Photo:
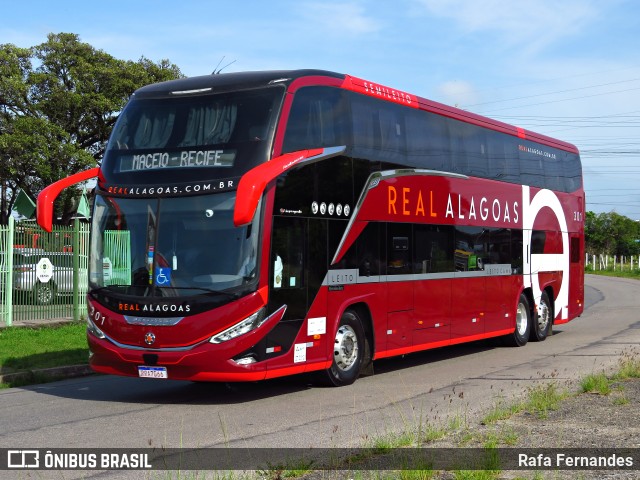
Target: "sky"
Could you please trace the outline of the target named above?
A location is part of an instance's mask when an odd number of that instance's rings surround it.
[[[252,0],[112,1],[106,2],[32,0],[19,2],[0,0],[0,42],[27,48],[44,42],[48,33],[77,33],[81,40],[122,60],[137,60],[143,56],[154,61],[169,59],[187,76],[205,75],[222,66],[224,72],[255,70],[317,68],[346,73],[513,124],[575,144],[581,152],[588,210],[599,213],[613,211],[640,221],[640,2],[633,0],[396,0]]]

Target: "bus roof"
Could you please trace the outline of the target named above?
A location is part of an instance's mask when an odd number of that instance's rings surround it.
[[[345,75],[323,70],[305,69],[295,70],[253,71],[206,75],[173,80],[154,84],[142,87],[135,92],[135,96],[159,96],[175,94],[175,92],[195,92],[199,90],[210,89],[218,91],[238,90],[268,86],[276,83],[287,85],[299,78],[313,76],[330,77],[343,80]]]
[[[181,94],[212,92],[222,92],[264,87],[277,84],[287,86],[299,79],[306,77],[323,77],[337,80],[343,88],[380,97],[370,90],[372,85],[380,87],[387,91],[400,92],[388,87],[348,75],[319,69],[300,69],[296,70],[279,70],[238,72],[191,77],[153,84],[138,89],[134,94],[137,98],[154,97],[174,97]],[[408,94],[415,100],[417,108],[465,122],[481,126],[492,130],[501,132],[578,154],[578,149],[573,144],[540,134],[490,118],[421,97]],[[383,95],[382,99],[393,101]]]

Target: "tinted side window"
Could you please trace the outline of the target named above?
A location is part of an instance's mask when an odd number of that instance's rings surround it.
[[[286,129],[283,148],[283,153],[311,148],[343,145],[347,144],[348,132],[347,116],[344,109],[343,93],[338,89],[323,87],[307,87],[299,90],[295,95]]]
[[[561,191],[565,190],[564,175],[562,161],[562,155],[559,159],[556,155],[556,158],[545,157],[543,160],[544,171],[545,175],[545,187],[549,189]]]
[[[461,149],[466,157],[466,175],[488,178],[492,177],[488,169],[488,151],[485,130],[477,126],[462,123],[462,128],[459,129],[460,141]]]
[[[387,275],[400,275],[413,273],[412,258],[412,225],[400,223],[387,223]]]
[[[380,102],[379,118],[380,124],[380,149],[384,152],[385,158],[390,161],[404,160],[405,150],[405,133],[403,108],[387,102]]]
[[[364,158],[377,157],[376,152],[380,147],[380,128],[379,115],[377,107],[378,102],[365,96],[359,95],[351,95],[351,105],[354,152],[354,156],[359,156]]]
[[[532,186],[544,188],[545,184],[545,177],[542,157],[519,149],[520,169],[520,181],[522,184]]]
[[[364,158],[396,164],[400,166],[406,165],[406,130],[407,126],[406,115],[411,109],[364,95],[351,92],[349,96],[350,100],[353,135],[354,157]]]
[[[273,274],[271,280],[272,288],[277,289],[290,289],[303,287],[305,278],[304,273],[305,269],[304,260],[304,250],[306,234],[305,229],[305,223],[303,219],[288,217],[280,217],[276,216],[274,219],[274,229],[272,245],[272,256]]]
[[[336,264],[329,268],[344,269],[358,268],[360,276],[365,277],[377,276],[381,274],[386,270],[381,259],[381,243],[383,239],[380,232],[385,232],[386,224],[375,222],[370,222],[365,228],[354,243],[348,250],[341,260]],[[337,249],[340,241],[344,233],[347,223],[333,220],[328,222],[330,227],[329,232],[329,255],[331,260]]]
[[[520,183],[520,167],[518,155],[518,150],[515,139],[508,135],[497,132],[489,131],[487,135],[488,161],[489,165],[490,178],[501,181],[505,181],[515,183]]]
[[[356,243],[359,274],[366,277],[371,276],[376,276],[381,274],[383,270],[380,260],[380,230],[384,227],[377,223],[372,223],[368,224],[359,237]]]
[[[563,167],[566,191],[570,192],[574,192],[582,186],[582,171],[580,159],[578,155],[570,153],[565,154],[565,160],[563,163]]]
[[[454,227],[451,226],[418,224],[414,226],[414,242],[415,246],[414,261],[415,268],[413,273],[429,273],[454,272]]]
[[[570,242],[570,259],[571,263],[579,263],[582,257],[581,253],[580,242],[580,237],[571,237]]]
[[[531,254],[543,254],[545,246],[546,240],[546,232],[541,230],[533,230],[531,236]]]
[[[481,227],[463,226],[457,226],[455,229],[455,251],[454,255],[456,271],[472,271],[483,270],[483,259],[486,253],[485,229]]]
[[[412,167],[444,171],[451,171],[451,151],[449,130],[450,120],[433,114],[411,109],[406,109],[405,116],[407,151],[407,164]]]

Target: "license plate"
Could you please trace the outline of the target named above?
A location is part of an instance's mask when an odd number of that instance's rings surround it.
[[[139,377],[147,378],[166,379],[168,378],[167,370],[166,367],[157,367],[139,366],[138,369]]]

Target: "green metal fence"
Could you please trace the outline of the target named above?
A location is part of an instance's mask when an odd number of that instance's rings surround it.
[[[33,222],[28,221],[16,223],[11,217],[7,226],[0,226],[0,283],[2,295],[0,309],[0,325],[9,326],[17,322],[26,323],[35,322],[44,323],[70,319],[79,320],[86,310],[86,294],[88,286],[88,274],[89,226],[76,220],[73,226],[55,226],[51,233],[45,231]]]

